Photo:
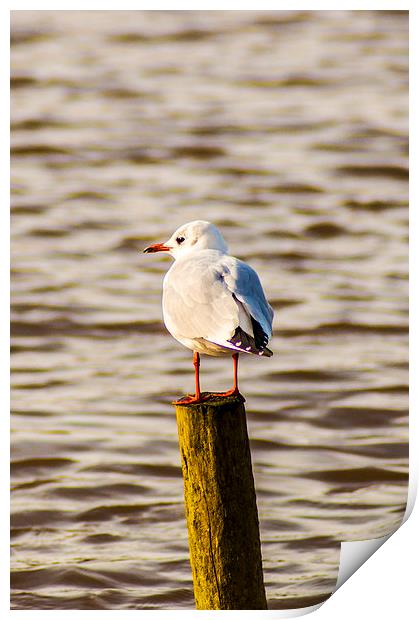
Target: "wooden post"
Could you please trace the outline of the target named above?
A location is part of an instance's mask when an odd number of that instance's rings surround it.
[[[245,411],[242,397],[220,397],[197,404],[176,404],[176,412],[184,486],[185,508],[189,539],[190,559],[193,577],[196,608],[201,610],[256,609],[267,609],[263,578],[258,518]]]

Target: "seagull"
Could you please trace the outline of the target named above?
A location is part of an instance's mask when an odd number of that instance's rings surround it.
[[[176,259],[164,277],[162,306],[165,326],[174,338],[193,352],[193,362],[195,370],[195,393],[178,400],[174,404],[199,403],[214,395],[201,393],[199,376],[200,354],[219,356],[233,355],[234,384],[233,388],[216,396],[238,396],[238,363],[239,353],[244,353],[270,357],[273,353],[267,346],[272,334],[273,311],[266,298],[257,273],[246,263],[228,254],[226,242],[215,225],[206,221],[196,220],[179,227],[166,242],[148,246],[142,252],[147,253],[166,252]]]

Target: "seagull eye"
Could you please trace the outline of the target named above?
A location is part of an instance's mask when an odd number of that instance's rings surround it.
[[[181,236],[180,236],[176,238],[176,241],[179,245],[183,243],[185,239],[185,237]]]

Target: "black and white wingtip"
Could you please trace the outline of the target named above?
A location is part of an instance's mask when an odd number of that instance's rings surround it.
[[[273,355],[272,351],[266,347],[269,339],[267,335],[263,332],[263,339],[258,339],[257,344],[254,337],[251,336],[239,327],[237,327],[233,336],[227,341],[233,345],[235,349],[246,353],[255,354],[261,356],[267,356],[269,357]]]

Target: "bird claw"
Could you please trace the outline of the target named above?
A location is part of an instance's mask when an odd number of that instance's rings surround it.
[[[215,392],[210,395],[214,398],[223,398],[232,396],[233,397],[238,397],[244,400],[244,398],[240,393],[238,388],[233,388],[225,392]]]
[[[236,396],[240,395],[238,388],[233,388],[221,394],[223,396]]]
[[[205,394],[201,394],[197,396],[195,395],[188,395],[178,400],[172,402],[172,404],[176,405],[197,404],[201,403],[209,399],[209,395]]]

